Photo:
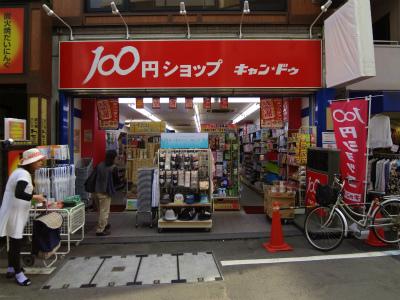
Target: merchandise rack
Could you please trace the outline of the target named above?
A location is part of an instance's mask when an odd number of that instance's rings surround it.
[[[198,208],[203,208],[207,209],[211,214],[214,210],[211,189],[212,180],[211,182],[211,158],[210,160],[211,152],[209,149],[160,149],[158,152],[158,165],[160,169],[160,155],[175,154],[179,155],[190,154],[200,154],[198,153],[206,154],[207,160],[207,180],[209,184],[209,188],[206,192],[208,196],[209,203],[201,203],[197,202],[192,204],[182,203],[177,203],[159,204],[159,209],[158,230],[160,233],[164,229],[172,228],[176,229],[183,228],[193,228],[204,229],[208,231],[211,230],[213,222],[212,221],[212,217],[208,220],[199,220],[195,219],[188,221],[178,220],[172,221],[168,221],[163,219],[164,213],[166,209]],[[160,191],[167,188],[160,185]]]
[[[211,149],[215,154],[214,162],[216,171],[213,175],[214,189],[213,193],[214,207],[215,210],[240,210],[240,165],[239,161],[240,155],[240,145],[238,129],[224,126],[217,126],[214,128],[203,130],[209,134],[209,144]],[[227,180],[228,184],[227,188],[222,188],[221,183],[223,180]],[[219,193],[218,190],[220,188],[226,192]],[[222,152],[222,160],[218,160],[218,153],[221,157]],[[217,168],[221,168],[219,172]],[[222,170],[222,174],[219,174]]]

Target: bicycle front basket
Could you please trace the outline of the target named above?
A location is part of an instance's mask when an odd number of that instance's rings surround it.
[[[338,190],[332,188],[331,186],[327,185],[323,185],[319,184],[317,188],[316,193],[316,197],[317,203],[321,206],[327,206],[332,205],[336,202],[338,194]]]

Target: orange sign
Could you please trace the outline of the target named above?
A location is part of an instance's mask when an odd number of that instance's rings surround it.
[[[23,73],[23,61],[24,55],[23,51],[24,47],[24,8],[0,8],[0,74]]]
[[[144,99],[142,98],[136,98],[136,109],[144,109]]]
[[[98,115],[99,127],[100,130],[115,130],[119,128],[119,106],[118,99],[106,99],[104,100],[97,100],[96,104],[97,104]]]

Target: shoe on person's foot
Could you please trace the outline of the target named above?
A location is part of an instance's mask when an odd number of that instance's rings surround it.
[[[105,227],[105,231],[109,231],[111,229],[111,225],[109,222]]]
[[[111,232],[109,231],[104,230],[103,232],[96,232],[96,236],[106,236],[110,235]]]
[[[7,272],[5,276],[7,279],[11,279],[15,277],[15,271],[7,271]],[[22,272],[26,272],[25,271],[22,267],[21,270]],[[12,270],[14,270],[13,267]]]
[[[31,285],[31,283],[30,279],[27,278],[27,279],[22,282],[19,282],[16,278],[15,280],[18,285],[23,286],[27,286]]]

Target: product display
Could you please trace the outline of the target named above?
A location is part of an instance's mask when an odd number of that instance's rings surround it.
[[[158,227],[160,231],[164,228],[204,228],[208,229],[212,227],[211,213],[213,208],[211,198],[210,171],[210,151],[207,149],[194,150],[190,149],[160,149],[158,155],[159,177],[161,200],[159,207],[159,216]],[[210,217],[200,219],[199,216],[203,214],[206,210]]]

